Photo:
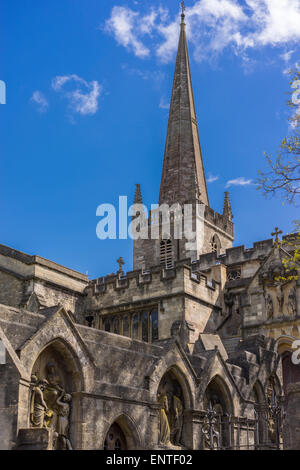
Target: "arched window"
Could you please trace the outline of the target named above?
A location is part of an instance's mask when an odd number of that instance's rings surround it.
[[[298,364],[293,364],[292,359],[292,353],[291,351],[287,351],[282,354],[282,361],[283,383],[284,393],[286,397],[287,385],[291,383],[300,382],[300,368]]]
[[[126,450],[127,448],[126,439],[122,430],[120,426],[116,423],[114,423],[110,428],[106,436],[106,438],[104,444],[104,450]]]
[[[111,330],[111,324],[109,319],[105,319],[103,322],[104,328],[105,331],[110,332]]]
[[[134,339],[138,339],[139,337],[139,316],[138,314],[134,314],[132,318],[132,338]]]
[[[142,340],[146,342],[150,341],[149,340],[149,316],[148,312],[143,312],[142,315]]]
[[[158,330],[158,312],[157,310],[153,310],[151,313],[151,341],[153,342],[159,339]]]
[[[169,238],[168,240],[161,240],[160,245],[160,264],[166,268],[168,269],[173,267],[173,259],[172,246],[172,242]]]
[[[126,315],[123,319],[123,336],[127,336],[128,338],[130,335],[130,326],[129,317]]]
[[[211,241],[211,250],[212,252],[216,252],[218,254],[220,252],[221,246],[220,240],[218,236],[218,235],[215,234],[212,238]]]
[[[120,334],[120,321],[118,317],[115,317],[113,321],[113,333],[118,334]]]

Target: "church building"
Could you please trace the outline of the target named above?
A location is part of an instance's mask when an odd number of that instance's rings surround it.
[[[194,242],[165,233],[160,214],[155,219],[160,233],[156,239],[134,239],[133,271],[124,273],[121,257],[117,273],[91,280],[85,275],[35,255],[25,254],[0,244],[0,449],[73,450],[128,450],[285,449],[300,448],[300,366],[292,361],[294,341],[300,339],[300,280],[280,280],[284,272],[283,259],[292,255],[280,245],[278,228],[272,235],[276,238],[256,241],[251,248],[234,247],[234,226],[229,194],[225,192],[223,213],[215,212],[210,205],[201,150],[193,92],[183,10],[173,85],[159,198],[159,204],[182,208],[188,205],[192,208],[189,219],[195,234]],[[141,186],[137,185],[134,203],[142,204]],[[150,232],[154,214],[150,213],[145,229]],[[171,217],[171,227],[175,227],[176,209]]]

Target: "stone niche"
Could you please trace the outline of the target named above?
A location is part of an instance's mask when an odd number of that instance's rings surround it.
[[[160,405],[159,418],[159,445],[163,448],[173,448],[171,447],[179,448],[183,446],[184,436],[184,418],[185,402],[182,388],[174,372],[170,369],[163,377],[158,388],[157,399]]]
[[[32,369],[29,403],[29,429],[20,430],[19,437],[19,448],[28,447],[28,443],[35,448],[38,448],[40,442],[42,448],[45,448],[45,440],[49,440],[46,447],[48,449],[59,450],[71,450],[80,445],[79,440],[79,431],[77,427],[80,420],[80,409],[79,396],[78,392],[82,391],[82,378],[77,360],[75,356],[65,343],[61,340],[57,340],[45,348],[38,357]],[[37,443],[33,442],[36,435]]]

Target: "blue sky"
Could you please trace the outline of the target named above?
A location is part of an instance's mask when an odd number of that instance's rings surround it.
[[[175,57],[179,28],[179,2],[172,0],[159,1],[63,0],[40,1],[36,0],[2,0],[0,10],[1,49],[0,60],[0,79],[5,81],[7,88],[7,104],[0,106],[1,139],[0,144],[0,208],[1,212],[0,243],[31,254],[37,254],[95,277],[116,271],[116,260],[121,254],[126,262],[125,269],[132,269],[132,241],[99,241],[96,236],[96,207],[103,203],[117,204],[119,195],[126,195],[132,201],[136,183],[141,183],[144,202],[149,204],[157,202],[158,197]],[[244,244],[249,248],[254,241],[268,238],[276,225],[286,232],[291,229],[293,220],[297,218],[297,208],[282,205],[279,199],[267,200],[257,192],[253,183],[259,169],[265,170],[264,152],[274,152],[281,140],[289,131],[286,101],[290,81],[286,71],[299,63],[300,0],[188,0],[186,13],[192,74],[201,143],[207,177],[212,181],[208,185],[211,206],[217,211],[222,210],[224,192],[229,181],[238,180],[229,186],[236,232],[236,245]]]

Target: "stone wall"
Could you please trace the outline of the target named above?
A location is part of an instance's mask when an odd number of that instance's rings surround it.
[[[12,449],[16,445],[17,433],[17,423],[19,402],[18,404],[19,382],[20,376],[8,354],[6,354],[6,364],[0,364],[0,420],[1,424],[0,429],[0,450]]]
[[[286,407],[286,415],[284,421],[284,431],[283,435],[284,441],[284,450],[300,450],[300,382],[296,382],[298,383],[289,384],[287,388]]]

